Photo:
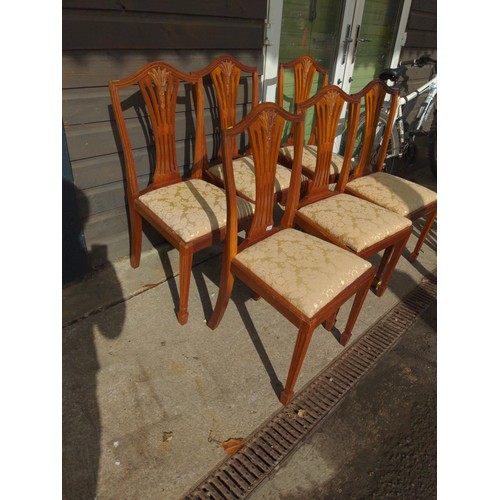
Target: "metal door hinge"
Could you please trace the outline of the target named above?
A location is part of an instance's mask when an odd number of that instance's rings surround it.
[[[271,23],[265,23],[264,41],[264,45],[267,46],[271,46],[272,44],[269,37],[270,37],[270,33],[272,25]]]

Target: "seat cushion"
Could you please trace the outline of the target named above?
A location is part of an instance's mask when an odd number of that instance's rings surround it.
[[[303,151],[302,166],[312,174],[315,173],[317,157],[317,147],[313,145],[304,145]],[[342,168],[344,157],[332,152],[332,157],[330,169],[330,176],[339,175]],[[294,155],[294,146],[285,146],[280,149],[280,153],[289,161],[293,161]]]
[[[215,230],[225,227],[227,222],[226,209],[226,198],[224,190],[207,182],[197,179],[193,179],[160,188],[142,195],[137,200],[151,210],[185,242],[189,242],[197,238],[208,234]],[[252,215],[254,208],[254,204],[237,197],[237,206],[240,219]]]
[[[246,156],[233,160],[233,166],[236,189],[240,194],[247,196],[250,200],[255,201],[256,195],[255,169],[252,156]],[[280,192],[289,188],[291,177],[291,170],[283,166],[278,164],[276,172],[275,181],[274,192]],[[221,180],[224,179],[222,164],[217,164],[207,170]],[[303,182],[307,182],[307,178],[303,177]]]
[[[437,198],[436,192],[418,184],[396,176],[383,172],[377,172],[353,180],[347,183],[346,190],[367,199],[400,215],[405,216],[434,202]]]
[[[412,225],[410,220],[384,208],[354,196],[342,193],[308,205],[300,209],[299,213],[322,227],[335,238],[356,252],[360,252],[366,248]]]
[[[237,254],[234,259],[245,266],[307,317],[312,317],[370,267],[370,263],[348,251],[310,235],[294,229],[284,229],[257,243]]]

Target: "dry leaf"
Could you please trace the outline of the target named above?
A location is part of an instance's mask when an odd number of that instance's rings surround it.
[[[228,455],[232,455],[234,454],[244,446],[246,442],[245,439],[241,438],[232,438],[222,443],[221,447],[223,447],[225,451]]]

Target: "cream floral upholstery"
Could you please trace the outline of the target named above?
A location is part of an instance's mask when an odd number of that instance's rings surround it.
[[[237,254],[235,260],[246,266],[256,275],[303,313],[310,318],[371,266],[367,261],[341,248],[295,229],[284,229]]]
[[[370,200],[379,205],[384,207],[393,212],[405,216],[429,204],[437,199],[437,193],[418,184],[384,172],[377,172],[356,179],[347,183],[346,190],[347,190]]]
[[[339,194],[300,208],[299,213],[316,223],[326,230],[335,238],[356,252],[360,252],[366,248],[399,231],[412,225],[411,220],[374,204],[347,194]]]
[[[305,145],[303,149],[302,167],[314,174],[316,168],[317,154],[317,147],[313,145]],[[344,158],[336,153],[332,153],[332,157],[330,169],[330,175],[336,175],[338,176],[341,170]],[[280,149],[280,153],[289,161],[293,161],[294,155],[294,146],[285,146]]]
[[[233,167],[236,189],[240,193],[248,197],[248,199],[255,201],[256,197],[255,167],[251,155],[233,160]],[[279,192],[289,188],[291,177],[291,170],[279,164],[277,166],[275,181],[275,192]],[[222,163],[208,168],[209,172],[222,180],[224,179]],[[302,181],[306,182],[307,178],[303,177]]]
[[[227,222],[226,211],[226,198],[224,190],[202,180],[193,179],[188,181],[178,183],[160,188],[140,196],[139,201],[151,210],[179,235],[185,243],[207,234],[216,229],[225,227]],[[253,204],[237,197],[237,202],[240,218],[252,215],[254,208]]]

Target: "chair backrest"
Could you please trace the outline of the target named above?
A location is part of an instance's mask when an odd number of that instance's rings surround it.
[[[314,106],[314,132],[317,149],[316,165],[313,178],[309,184],[307,193],[303,201],[307,203],[333,194],[329,187],[330,172],[334,143],[339,128],[341,115],[345,105],[348,109],[347,118],[348,122],[345,151],[343,165],[336,186],[336,191],[343,191],[349,174],[352,153],[354,146],[360,111],[360,99],[358,95],[351,96],[335,85],[328,85],[320,90],[317,94],[303,102],[295,104],[297,113],[305,114],[307,110]]]
[[[176,152],[175,119],[178,92],[180,83],[185,82],[192,85],[194,91],[196,116],[193,167],[191,171],[191,178],[202,178],[202,146],[204,141],[203,132],[203,96],[201,79],[192,75],[184,73],[164,62],[153,62],[146,65],[130,76],[123,79],[110,81],[109,86],[113,109],[124,153],[128,192],[133,199],[139,196],[139,190],[133,150],[123,110],[123,105],[119,91],[136,85],[139,89],[146,106],[154,137],[155,151],[154,169],[152,183],[142,192],[180,181],[181,177]]]
[[[320,80],[322,74],[321,87],[328,85],[328,69],[323,67],[309,55],[301,55],[291,61],[284,63],[280,63],[278,71],[277,94],[277,102],[282,108],[284,105],[284,92],[285,70],[293,70],[294,78],[294,92],[292,105],[305,101],[309,98],[316,73],[320,73]],[[293,129],[286,132],[286,144],[289,145],[293,142]],[[314,133],[312,133],[308,140],[308,144],[314,144]]]
[[[251,76],[252,84],[251,106],[252,110],[258,103],[259,83],[257,67],[244,65],[235,58],[229,55],[221,55],[204,68],[197,71],[191,72],[191,75],[203,78],[210,76],[213,85],[215,89],[219,114],[219,125],[221,130],[235,125],[237,113],[237,101],[240,82],[243,72]],[[233,156],[238,155],[238,150],[236,138],[233,138]],[[220,156],[220,147],[217,155]]]
[[[323,75],[322,88],[328,84],[328,69],[323,67],[309,55],[302,55],[286,63],[280,63],[278,73],[277,96],[277,103],[283,107],[284,93],[284,73],[286,69],[293,69],[294,73],[294,103],[302,102],[309,98],[315,74],[317,72]]]
[[[300,195],[301,165],[304,131],[304,119],[302,115],[290,114],[274,103],[266,102],[258,105],[242,120],[232,128],[222,130],[222,150],[226,195],[228,202],[228,218],[226,238],[230,249],[229,258],[233,257],[237,251],[237,220],[236,191],[234,175],[232,167],[232,139],[238,135],[247,132],[253,156],[255,168],[256,195],[254,215],[245,241],[240,245],[240,249],[275,232],[281,228],[292,226]],[[274,189],[279,149],[285,121],[289,121],[295,124],[295,145],[296,153],[292,169],[291,180],[285,211],[278,228],[274,227]]]
[[[365,115],[364,130],[362,132],[362,145],[358,163],[355,168],[351,177],[353,179],[367,174],[371,172],[381,170],[386,156],[392,129],[397,109],[399,90],[388,86],[385,82],[379,79],[374,79],[369,83],[360,91],[354,95],[361,102],[361,106]],[[390,103],[388,125],[382,130],[378,127],[379,119],[386,96]],[[375,152],[375,163],[373,160]]]

